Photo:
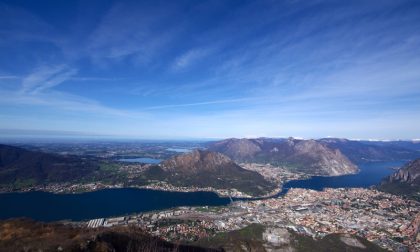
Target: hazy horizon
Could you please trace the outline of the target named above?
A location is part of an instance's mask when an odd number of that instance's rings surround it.
[[[234,138],[246,138],[250,139],[261,138],[288,139],[287,138],[301,139],[304,140],[329,138],[346,139],[356,141],[412,141],[416,142],[420,140],[419,138],[407,139],[401,138],[389,139],[367,138],[350,138],[343,136],[318,136],[312,137],[290,136],[285,135],[277,136],[233,136],[211,137],[183,137],[161,138],[157,137],[153,138],[125,135],[99,135],[91,133],[83,132],[59,131],[50,131],[46,130],[42,131],[20,130],[8,130],[0,129],[0,142],[6,140],[23,142],[28,141],[30,142],[35,141],[52,141],[56,142],[65,141],[116,141],[190,141],[213,141]]]

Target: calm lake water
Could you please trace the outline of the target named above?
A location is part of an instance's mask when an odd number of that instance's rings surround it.
[[[44,192],[8,193],[0,194],[0,219],[4,219],[23,216],[42,221],[51,221],[67,219],[76,221],[103,217],[107,217],[170,208],[180,206],[202,206],[207,205],[211,206],[226,205],[231,201],[227,198],[220,198],[215,193],[207,192],[193,192],[189,193],[177,192],[170,192],[130,188],[124,188],[122,189],[108,189],[92,192],[77,194],[56,194]]]
[[[144,157],[140,157],[136,158],[122,158],[117,160],[121,162],[136,163],[140,163],[153,164],[157,164],[161,162],[163,160],[150,158]]]
[[[365,163],[359,164],[360,172],[357,174],[332,177],[327,177],[315,176],[309,179],[303,180],[294,180],[284,184],[282,194],[286,193],[289,188],[301,188],[317,190],[322,190],[323,188],[358,187],[366,188],[374,185],[378,185],[383,178],[395,172],[392,168],[399,167],[403,165],[407,161],[396,161],[392,162],[375,162]]]
[[[227,198],[220,198],[216,194],[209,192],[193,192],[187,193],[156,191],[152,190],[123,188],[124,189],[109,189],[98,191],[79,194],[55,194],[43,192],[11,193],[0,194],[0,219],[4,219],[23,216],[43,221],[51,221],[67,219],[76,221],[96,218],[122,215],[141,212],[163,209],[180,206],[227,205],[231,200]],[[384,177],[392,173],[391,167],[397,167],[406,162],[400,162],[372,163],[360,164],[361,172],[354,175],[350,175],[334,177],[315,177],[305,180],[290,181],[284,185],[285,190],[278,195],[283,195],[290,188],[304,188],[317,190],[321,190],[326,187],[369,187],[373,185],[377,185]]]
[[[181,153],[187,153],[192,151],[191,149],[181,148],[168,148],[165,150]]]

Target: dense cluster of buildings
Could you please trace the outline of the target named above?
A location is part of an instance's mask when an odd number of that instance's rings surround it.
[[[88,192],[105,189],[114,188],[123,188],[123,184],[107,184],[100,182],[94,182],[92,183],[51,183],[42,185],[38,185],[19,190],[22,192],[29,191],[43,191],[55,193],[75,193]]]
[[[221,189],[210,187],[205,187],[187,186],[189,187],[174,186],[168,183],[164,182],[157,182],[143,186],[138,187],[140,188],[156,190],[164,191],[181,192],[199,192],[197,191],[213,192],[217,194],[222,197],[227,197],[248,198],[252,198],[252,196],[238,190],[234,188],[230,189]]]
[[[248,163],[241,163],[240,166],[245,169],[257,172],[263,176],[266,180],[271,181],[277,184],[281,185],[287,181],[303,179],[311,177],[309,175],[299,172],[293,171],[293,172],[288,169],[284,167],[278,166],[274,166],[270,164]]]
[[[213,235],[218,232],[222,232],[240,229],[254,223],[261,224],[275,230],[287,229],[302,234],[318,238],[334,233],[354,234],[365,238],[384,248],[400,251],[410,247],[413,251],[420,251],[420,237],[418,227],[420,217],[420,206],[419,202],[404,199],[399,197],[374,190],[353,188],[354,189],[327,189],[323,191],[317,191],[302,189],[292,189],[283,197],[244,201],[236,201],[228,206],[222,207],[195,207],[181,208],[116,218],[104,219],[103,221],[91,220],[86,225],[90,227],[96,223],[102,223],[102,226],[135,224],[153,233],[169,240],[194,240]],[[266,234],[265,238],[274,241],[280,241],[284,239],[281,232],[271,232]]]
[[[385,248],[398,250],[402,247],[410,247],[420,249],[420,236],[416,233],[410,232],[409,228],[415,217],[420,214],[420,206],[418,202],[404,199],[399,197],[374,190],[353,188],[354,189],[327,189],[323,191],[317,191],[302,189],[292,189],[282,198],[276,198],[259,201],[241,202],[240,204],[250,212],[257,214],[263,212],[258,216],[267,224],[271,223],[270,219],[280,219],[301,228],[302,232],[315,237],[333,233],[345,233],[358,235],[376,243]]]

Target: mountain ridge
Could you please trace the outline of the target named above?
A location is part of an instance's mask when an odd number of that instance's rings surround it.
[[[230,157],[235,161],[242,162],[270,163],[274,165],[283,165],[291,167],[292,169],[312,175],[335,176],[354,173],[358,172],[358,167],[353,163],[338,149],[332,149],[316,140],[303,140],[291,138],[285,139],[262,138],[250,139],[242,139],[231,138],[220,141],[211,143],[208,150],[217,151],[223,153]]]
[[[66,156],[41,152],[28,150],[22,148],[0,144],[0,185],[17,187],[22,186],[34,185],[51,182],[60,182],[81,179],[92,175],[99,170],[99,166],[90,160],[74,156]]]
[[[322,138],[317,140],[323,143],[329,147],[334,149],[338,149],[352,161],[352,162],[357,163],[373,161],[382,161],[411,160],[420,157],[420,144],[413,143],[409,141],[381,141],[351,140],[343,138]]]

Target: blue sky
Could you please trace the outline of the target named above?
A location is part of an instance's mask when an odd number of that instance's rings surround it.
[[[0,134],[36,134],[107,135],[138,138],[171,138],[278,137],[295,136],[309,138],[332,136],[349,138],[402,139],[420,138],[420,1],[135,1],[2,1],[0,3]]]

